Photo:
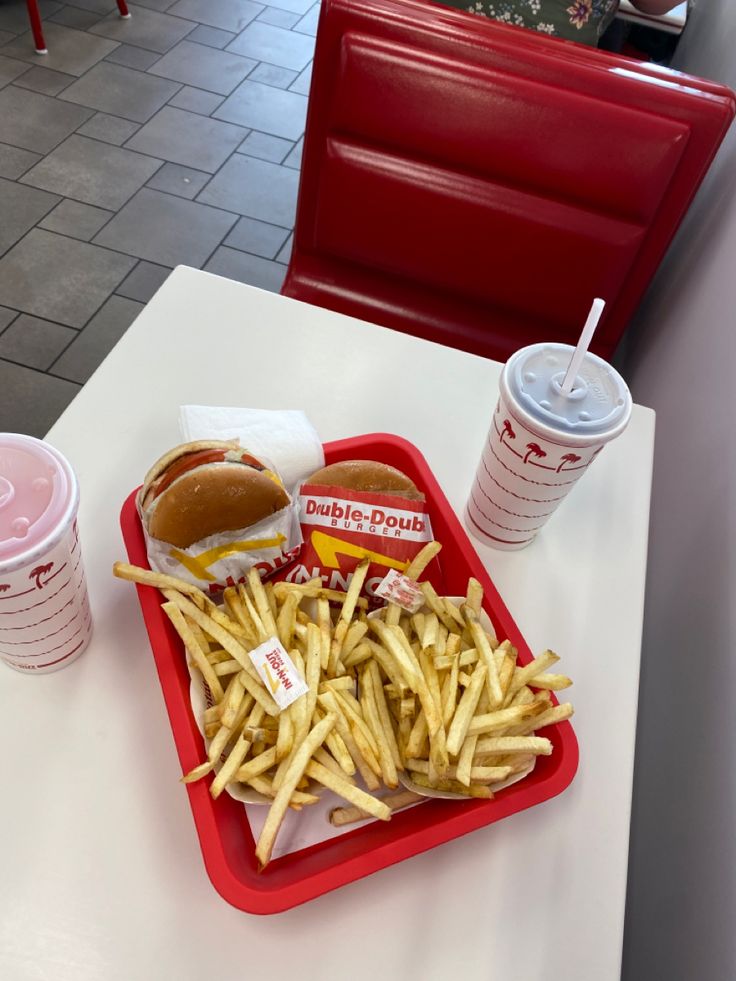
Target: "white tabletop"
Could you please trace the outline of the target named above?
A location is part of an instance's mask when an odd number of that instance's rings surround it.
[[[668,33],[681,34],[687,22],[688,2],[683,2],[666,13],[661,15],[648,14],[636,9],[628,0],[621,0],[617,15],[621,19],[641,24]]]
[[[3,802],[0,813],[0,977],[15,981],[190,981],[260,977],[275,981],[350,981],[463,978],[472,981],[612,981],[619,977],[624,908],[654,424],[653,412],[636,406],[629,429],[606,450],[530,549],[513,554],[477,549],[534,651],[550,646],[562,655],[561,669],[573,677],[574,724],[582,752],[578,776],[563,795],[278,916],[257,917],[237,911],[219,897],[206,876],[135,589],[111,577],[111,564],[125,555],[117,521],[121,503],[159,453],[178,442],[177,409],[183,403],[305,408],[324,440],[373,431],[398,432],[421,448],[457,512],[462,510],[495,403],[500,365],[184,267],[174,272],[48,435],[77,468],[82,490],[80,526],[96,628],[92,644],[80,660],[59,673],[31,678],[0,667]]]

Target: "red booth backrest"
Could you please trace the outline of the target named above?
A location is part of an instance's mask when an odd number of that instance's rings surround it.
[[[315,57],[293,250],[284,293],[442,343],[503,360],[520,345],[539,340],[575,341],[594,295],[608,302],[594,348],[605,356],[610,355],[665,251],[734,114],[734,96],[724,87],[416,0],[323,0]]]

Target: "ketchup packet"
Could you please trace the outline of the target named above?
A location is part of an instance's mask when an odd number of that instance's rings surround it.
[[[347,591],[354,569],[367,556],[371,561],[363,590],[373,607],[383,605],[384,601],[375,591],[391,569],[403,572],[425,544],[433,540],[433,533],[425,502],[405,499],[394,495],[361,491],[335,486],[313,485],[306,483],[299,488],[299,520],[304,543],[298,560],[281,578],[293,583],[301,583],[319,577],[326,588]],[[439,563],[434,558],[421,578],[429,579],[440,594],[445,592]]]

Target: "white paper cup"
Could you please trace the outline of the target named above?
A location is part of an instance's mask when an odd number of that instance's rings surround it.
[[[82,654],[89,642],[92,624],[76,520],[79,500],[78,481],[68,461],[53,447],[32,437],[0,432],[0,658],[8,666],[27,673],[48,673],[67,666]]]
[[[616,370],[594,354],[586,353],[569,397],[559,391],[574,348],[564,344],[534,344],[515,353],[504,366],[500,381],[500,395],[466,507],[466,524],[471,534],[483,543],[502,550],[518,550],[530,544],[605,445],[624,431],[631,415],[632,401],[628,387]]]

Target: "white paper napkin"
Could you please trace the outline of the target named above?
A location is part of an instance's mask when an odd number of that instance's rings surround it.
[[[257,456],[261,454],[276,467],[289,491],[293,491],[299,482],[324,465],[324,456],[321,439],[304,412],[300,410],[267,410],[246,408],[185,405],[180,407],[179,423],[183,441],[238,438],[243,446]]]

